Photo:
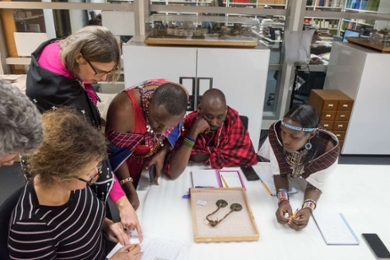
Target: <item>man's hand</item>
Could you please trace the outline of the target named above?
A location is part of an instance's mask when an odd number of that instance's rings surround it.
[[[199,134],[203,133],[207,133],[210,131],[210,127],[207,121],[202,117],[198,115],[189,132],[189,136],[194,139],[196,139]]]
[[[278,208],[276,212],[276,216],[278,223],[282,224],[286,224],[288,223],[291,216],[293,215],[291,206],[289,202],[290,201],[283,201]],[[288,217],[285,217],[285,214],[288,213]]]
[[[165,145],[164,148],[160,150],[157,154],[152,157],[145,168],[147,170],[149,170],[149,167],[154,164],[156,168],[156,176],[153,182],[154,183],[159,186],[158,179],[160,176],[164,165],[165,159],[168,149],[165,149]]]
[[[299,231],[306,227],[309,221],[311,213],[309,208],[304,208],[300,210],[299,210],[295,217],[290,219],[288,223],[289,227],[297,231]]]

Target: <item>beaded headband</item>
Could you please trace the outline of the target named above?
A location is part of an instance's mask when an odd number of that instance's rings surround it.
[[[312,132],[318,129],[316,128],[304,128],[291,125],[286,123],[282,120],[281,119],[281,124],[287,128],[297,131],[308,132]]]

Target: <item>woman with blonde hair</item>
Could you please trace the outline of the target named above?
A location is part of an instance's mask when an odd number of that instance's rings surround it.
[[[88,26],[61,40],[53,39],[42,43],[32,55],[30,67],[27,75],[26,94],[35,104],[42,113],[48,110],[54,110],[61,106],[72,106],[77,109],[84,119],[97,129],[101,128],[101,119],[99,111],[96,105],[99,100],[98,96],[94,91],[91,84],[101,81],[117,79],[120,68],[120,51],[115,37],[107,28],[99,26]],[[108,196],[118,207],[121,221],[126,229],[137,229],[142,239],[142,233],[136,213],[113,174],[108,159],[103,159],[101,173],[93,189],[99,199],[106,202]]]
[[[97,198],[90,186],[99,178],[101,162],[106,157],[105,138],[78,114],[74,109],[66,108],[61,108],[43,114],[43,127],[44,131],[43,144],[37,153],[30,156],[28,168],[33,177],[25,186],[15,207],[10,220],[8,244],[10,259],[106,259],[106,256],[118,242],[126,246],[109,259],[118,259],[139,260],[142,256],[139,246],[134,247],[129,245],[129,234],[125,232],[121,223],[114,223],[105,216],[105,203]]]

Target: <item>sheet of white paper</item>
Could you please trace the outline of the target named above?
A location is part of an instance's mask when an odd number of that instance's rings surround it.
[[[143,253],[142,260],[183,260],[187,259],[189,253],[190,245],[188,241],[184,240],[180,240],[170,239],[163,237],[159,237],[149,234],[145,235],[144,233],[144,239],[141,245],[141,250]],[[107,257],[108,258],[112,257],[116,251],[123,247],[119,243],[110,253]]]
[[[139,244],[140,242],[139,237],[138,239],[138,235],[136,231],[131,231],[130,234],[131,238],[130,239],[130,244]],[[123,247],[119,242],[111,251],[107,256],[107,258],[109,258],[113,256],[115,252],[116,252],[121,248]]]
[[[229,187],[230,188],[242,188],[242,184],[239,176],[239,172],[237,171],[226,171],[220,170],[219,172],[220,176],[223,176]],[[223,187],[226,187],[225,183],[221,180]]]
[[[343,214],[334,212],[313,212],[313,218],[319,229],[327,245],[358,245],[360,242],[353,230],[345,218]]]
[[[216,172],[215,170],[193,170],[191,174],[192,174],[192,179],[193,187],[201,186],[205,187],[213,187],[218,188],[219,186],[217,179]]]

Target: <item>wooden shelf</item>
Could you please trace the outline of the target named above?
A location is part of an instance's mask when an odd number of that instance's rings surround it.
[[[346,38],[350,44],[351,43],[367,47],[374,49],[375,49],[384,53],[390,53],[390,47],[386,47],[379,45],[372,44],[367,41],[365,41],[359,38],[350,37],[346,37]]]

